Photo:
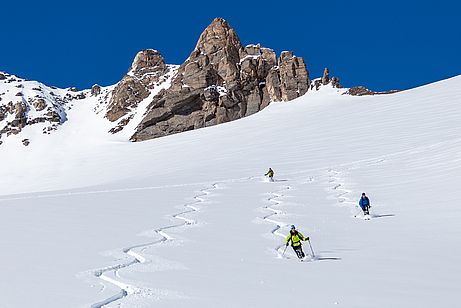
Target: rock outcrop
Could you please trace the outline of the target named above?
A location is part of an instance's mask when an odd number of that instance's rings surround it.
[[[25,80],[6,73],[0,73],[5,79],[0,79],[0,138],[21,133],[26,126],[31,126],[40,123],[44,134],[48,134],[55,129],[66,120],[66,104],[78,99],[84,93],[68,90],[63,98],[53,93],[53,89],[37,82]],[[21,89],[20,95],[16,94],[17,89]]]
[[[41,111],[45,109],[47,105],[45,99],[38,97],[40,98],[36,98],[33,102],[33,104],[34,108],[38,111]]]
[[[378,95],[391,94],[396,93],[401,91],[399,90],[394,90],[381,92],[377,92],[370,90],[367,88],[363,86],[356,86],[349,89],[344,93],[342,94],[346,95],[359,96],[374,95]]]
[[[341,86],[340,81],[338,77],[332,77],[331,79],[331,83],[333,88],[342,88],[342,84]]]
[[[325,66],[322,77],[314,80],[311,82],[310,87],[313,90],[319,90],[322,86],[326,86],[329,85],[334,88],[342,88],[342,86],[338,77],[330,77],[330,73],[329,69]]]
[[[256,45],[242,46],[237,34],[223,18],[216,18],[203,32],[190,56],[179,68],[170,87],[154,96],[147,110],[147,114],[138,126],[131,140],[139,141],[218,124],[238,119],[260,111],[272,101],[288,101],[305,94],[309,88],[309,75],[303,59],[295,56],[290,52],[283,52],[278,60],[273,50]],[[118,119],[131,107],[147,96],[142,87],[135,90],[127,91],[140,84],[130,80],[130,86],[120,85],[114,93],[108,118],[114,120]],[[143,56],[137,56],[132,66],[132,71],[159,69],[160,73],[164,65],[163,61],[148,60]]]
[[[309,81],[309,75],[305,64],[303,59],[299,57],[294,56],[292,52],[284,51],[281,55],[279,59],[278,64],[280,70],[281,90],[282,94],[282,98],[285,102],[296,98],[305,94],[308,90],[310,82]]]
[[[329,73],[329,69],[327,68],[325,68],[323,74],[322,78],[321,80],[323,85],[327,85],[330,81]]]
[[[96,84],[92,86],[91,91],[91,95],[93,96],[97,96],[101,94],[101,86],[100,86],[97,84]]]
[[[136,108],[140,102],[149,96],[149,87],[153,87],[154,83],[158,81],[159,77],[165,72],[166,66],[162,57],[158,51],[152,50],[143,50],[137,54],[128,73],[118,84],[113,91],[106,116],[109,120],[113,122],[119,119],[128,113],[131,109]]]
[[[125,115],[133,108],[137,107],[138,103],[148,97],[149,93],[145,85],[141,82],[135,77],[131,76],[125,76],[118,84],[113,91],[111,100],[109,101],[108,111],[106,115],[107,119],[113,122],[119,119]]]
[[[171,68],[165,64],[164,60],[160,53],[156,50],[148,49],[139,52],[136,56],[129,71],[117,85],[113,91],[106,114],[106,118],[113,122],[121,120],[119,124],[110,131],[114,133],[121,130],[131,119],[130,113],[137,108],[140,102],[147,98],[150,94],[150,90],[154,88],[166,80],[166,76]]]
[[[295,56],[291,51],[284,51],[278,56],[272,49],[263,47],[258,44],[243,46],[237,34],[223,18],[216,18],[201,34],[193,51],[182,65],[167,65],[159,52],[152,49],[143,50],[137,53],[126,75],[115,86],[103,87],[95,85],[89,90],[80,91],[74,87],[63,89],[48,87],[38,82],[28,81],[0,71],[0,139],[11,134],[18,134],[28,125],[37,125],[45,134],[49,134],[67,120],[67,111],[72,109],[77,102],[94,104],[93,111],[114,123],[109,131],[114,134],[126,129],[131,141],[141,141],[236,120],[253,114],[265,108],[272,102],[293,100],[305,94],[308,90],[328,86],[335,88],[341,88],[338,77],[331,77],[327,67],[322,77],[311,82],[304,58]],[[363,90],[350,89],[349,95],[367,95]]]

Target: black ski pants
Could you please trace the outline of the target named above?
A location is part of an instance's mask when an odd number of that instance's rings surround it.
[[[302,249],[302,246],[300,245],[298,246],[292,246],[299,259],[301,259],[305,257],[305,255]]]

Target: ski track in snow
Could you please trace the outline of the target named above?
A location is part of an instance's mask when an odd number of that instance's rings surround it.
[[[333,169],[328,169],[328,183],[332,186],[331,189],[336,193],[334,197],[341,206],[345,206],[347,205],[352,206],[352,209],[357,209],[357,213],[354,214],[354,217],[356,217],[361,213],[361,209],[358,207],[357,202],[348,196],[352,193],[352,190],[345,188],[345,181],[343,173],[337,170]]]
[[[284,202],[277,200],[285,195],[283,193],[293,188],[288,185],[276,191],[270,192],[271,196],[266,200],[272,203],[264,206],[263,205],[263,209],[273,212],[262,217],[263,220],[270,223],[276,226],[271,230],[271,234],[285,239],[285,235],[280,232],[280,229],[289,225],[290,224],[280,221],[276,220],[273,218],[279,215],[284,214],[284,212],[278,209],[275,209],[274,206],[279,206]],[[278,258],[287,258],[283,256],[283,252],[279,252],[284,245],[283,243],[278,245],[274,248]]]
[[[354,198],[350,195],[355,192],[346,188],[346,182],[344,172],[336,168],[330,168],[327,170],[328,184],[331,189],[336,192],[334,199],[342,206],[350,206],[352,215],[355,218],[365,219],[364,215],[361,208],[358,204],[359,200]],[[364,166],[371,166],[378,165],[386,161],[384,158],[370,160],[350,163],[348,169],[358,169]],[[379,215],[373,214],[370,209],[370,217],[372,218],[388,216],[394,216],[392,215]],[[361,192],[356,192],[359,194]]]
[[[133,246],[123,249],[123,253],[133,258],[130,261],[99,269],[94,271],[94,275],[101,280],[103,285],[106,282],[120,288],[120,292],[102,301],[91,305],[91,308],[99,308],[115,302],[123,298],[133,294],[138,294],[143,292],[142,288],[126,283],[121,280],[118,272],[122,269],[127,268],[136,264],[142,264],[148,261],[143,255],[133,250],[140,249],[143,251],[147,248],[154,245],[164,243],[168,241],[173,241],[175,238],[169,235],[166,230],[192,225],[197,223],[196,220],[185,217],[184,215],[195,212],[199,212],[199,208],[194,205],[205,202],[204,196],[206,196],[210,194],[209,190],[218,188],[218,184],[214,183],[210,187],[199,190],[200,193],[194,196],[194,201],[184,204],[185,210],[172,215],[172,217],[182,221],[182,223],[163,227],[154,230],[154,233],[159,235],[160,239],[155,241]],[[116,278],[112,278],[107,275],[109,273],[113,273]]]

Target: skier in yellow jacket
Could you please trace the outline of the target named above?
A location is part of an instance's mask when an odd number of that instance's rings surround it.
[[[296,229],[294,225],[291,225],[291,228],[290,233],[286,238],[286,246],[288,246],[291,240],[291,245],[293,248],[299,259],[303,259],[305,256],[304,251],[303,253],[301,241],[308,241],[310,237],[305,237],[298,231]]]
[[[271,182],[275,181],[273,180],[274,172],[270,167],[268,171],[265,175],[265,176],[269,177],[269,181]]]

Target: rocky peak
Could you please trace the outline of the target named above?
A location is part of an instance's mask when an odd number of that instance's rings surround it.
[[[159,77],[165,73],[167,69],[167,67],[161,54],[156,50],[150,49],[146,49],[148,50],[143,50],[137,53],[128,74],[134,76],[139,79],[144,81],[144,84],[148,87],[152,87],[154,83],[158,81]]]
[[[130,130],[134,127],[134,133],[130,139],[134,141],[140,141],[213,125],[235,120],[258,112],[274,101],[290,101],[305,94],[310,89],[318,88],[329,83],[333,87],[341,87],[338,78],[329,76],[329,70],[325,68],[323,77],[311,82],[307,68],[303,58],[295,56],[292,51],[283,51],[278,58],[275,51],[257,44],[242,45],[234,29],[223,18],[216,18],[201,34],[194,49],[186,61],[181,66],[167,65],[159,51],[152,49],[143,50],[137,53],[127,73],[115,87],[105,88],[95,85],[86,92],[73,88],[56,90],[37,83],[29,83],[15,76],[0,72],[0,93],[0,139],[4,135],[19,134],[24,126],[42,123],[51,123],[44,128],[44,133],[48,133],[66,120],[67,103],[75,99],[84,99],[87,95],[98,101],[95,112],[105,111],[105,118],[114,123],[110,132],[116,133],[124,129],[131,121]],[[348,94],[364,95],[363,89]]]
[[[146,70],[150,71],[151,69],[158,70],[165,69],[166,67],[164,60],[160,53],[156,50],[151,49],[147,49],[141,51],[137,53],[131,67],[130,71],[136,74],[142,73]]]
[[[329,69],[326,67],[324,70],[323,75],[321,80],[323,85],[327,85],[330,81],[329,73]]]
[[[195,48],[190,55],[186,62],[182,64],[179,70],[178,78],[172,84],[181,87],[185,85],[189,86],[195,89],[215,85],[232,84],[238,77],[238,65],[240,58],[240,52],[243,48],[236,33],[224,19],[220,18],[216,18],[201,34]]]
[[[196,45],[195,49],[207,55],[212,56],[216,53],[224,49],[228,49],[228,51],[237,51],[242,48],[240,40],[235,31],[230,26],[227,21],[222,18],[215,18],[211,24],[203,31]]]
[[[250,115],[263,109],[272,101],[291,100],[305,94],[309,88],[309,75],[303,59],[299,57],[294,56],[292,52],[283,52],[278,61],[274,50],[256,45],[249,45],[243,47],[236,33],[224,19],[216,18],[201,34],[195,48],[191,53],[189,57],[180,67],[171,87],[155,96],[149,106],[145,117],[138,126],[137,130],[131,139],[135,141],[150,139],[184,131],[217,124],[234,120]],[[131,98],[125,97],[124,103]]]
[[[169,70],[168,66],[166,65],[162,56],[158,51],[151,49],[148,49],[138,52],[134,59],[129,71],[117,85],[114,89],[108,106],[108,110],[106,116],[110,121],[115,122],[128,114],[139,105],[138,104],[149,96],[150,90],[154,88],[164,81],[164,76]],[[125,126],[130,120],[124,120]]]

